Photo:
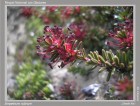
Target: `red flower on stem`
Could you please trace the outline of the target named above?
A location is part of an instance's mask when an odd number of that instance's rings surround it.
[[[77,54],[79,51],[77,49],[77,44],[79,43],[76,43],[76,37],[74,33],[66,33],[66,34],[64,33],[62,28],[60,27],[54,26],[56,27],[51,28],[48,26],[47,25],[44,29],[44,36],[38,38],[37,41],[40,44],[38,45],[37,46],[37,54],[41,56],[43,59],[47,59],[48,64],[52,67],[52,63],[56,63],[57,62],[62,61],[60,66],[58,67],[63,67],[67,64],[73,62],[77,59]]]
[[[133,24],[132,20],[128,20],[128,18],[124,23],[118,24],[118,27],[113,30],[115,31],[110,32],[109,35],[112,39],[113,38],[114,41],[110,42],[107,43],[111,46],[116,46],[120,48],[121,49],[129,48],[133,47]]]

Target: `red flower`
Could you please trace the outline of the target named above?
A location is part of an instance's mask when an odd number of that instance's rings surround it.
[[[133,47],[133,24],[132,20],[127,20],[123,23],[117,25],[119,26],[113,30],[115,31],[110,32],[109,35],[112,39],[113,38],[114,41],[110,42],[107,43],[111,46],[116,46],[120,48],[121,49],[129,48]]]
[[[69,54],[73,56],[76,55],[77,50],[72,50],[72,44],[68,43],[64,43],[65,49]]]
[[[127,99],[133,99],[133,81],[129,80],[128,77],[123,78],[125,79],[119,81],[115,86],[115,90],[119,93],[116,95],[121,95],[127,98]],[[130,98],[130,97],[131,97],[132,98]]]
[[[71,24],[70,24],[69,28],[73,31],[77,39],[82,40],[84,39],[82,38],[84,38],[86,34],[85,25],[83,24],[79,24],[73,23]]]
[[[73,12],[73,8],[71,7],[67,7],[62,10],[62,14],[65,18],[69,18],[71,14],[72,16]]]
[[[63,8],[62,13],[61,13],[64,18],[68,18],[72,15],[79,14],[80,12],[80,7],[78,6],[74,7],[67,7]]]
[[[47,9],[51,12],[53,12],[59,7],[55,6],[47,6],[46,9]]]
[[[58,67],[63,67],[67,64],[72,62],[76,60],[77,56],[77,43],[75,43],[76,39],[76,37],[74,33],[70,33],[64,34],[62,28],[56,26],[52,28],[51,28],[48,26],[47,25],[44,29],[44,36],[38,38],[37,40],[39,44],[37,47],[37,52],[43,59],[47,59],[49,65],[52,67],[51,64],[57,62],[62,61],[60,66]]]
[[[76,7],[75,8],[75,13],[80,13],[80,7],[78,6]]]
[[[27,16],[25,17],[30,17],[31,16],[33,12],[33,8],[29,7],[22,7],[22,15]]]
[[[53,45],[57,45],[55,46],[60,47],[62,43],[62,40],[58,39],[57,41],[57,39],[53,39]]]

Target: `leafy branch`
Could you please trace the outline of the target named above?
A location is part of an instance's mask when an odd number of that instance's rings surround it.
[[[131,53],[117,50],[117,52],[115,55],[111,50],[107,51],[104,51],[106,50],[102,49],[102,55],[99,54],[98,51],[90,52],[88,55],[89,61],[87,61],[87,64],[93,65],[97,65],[101,67],[99,70],[99,74],[100,73],[105,70],[107,70],[109,72],[107,80],[108,82],[113,72],[116,71],[120,72],[122,74],[127,74],[131,72],[133,68],[133,61],[129,58],[129,54]]]

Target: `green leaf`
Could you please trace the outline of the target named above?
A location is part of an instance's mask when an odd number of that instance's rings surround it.
[[[105,64],[105,59],[100,55],[98,56],[100,61]]]
[[[91,58],[92,62],[96,64],[98,64],[98,61],[95,59]]]
[[[121,55],[120,50],[119,51],[118,49],[116,54],[119,59],[121,59]]]
[[[98,59],[98,53],[96,52],[94,52],[94,56],[97,61]]]
[[[114,61],[117,66],[120,64],[119,58],[115,55],[113,58]]]
[[[93,59],[94,58],[95,59],[94,53],[90,51],[90,53]]]
[[[109,61],[112,63],[113,62],[113,58],[111,52],[107,51]]]
[[[105,60],[107,60],[108,56],[107,58],[107,54],[105,50],[103,48],[102,51],[102,55]]]
[[[122,52],[122,57],[123,55],[122,59],[123,57],[123,63],[128,64],[128,59],[126,53],[127,52]]]
[[[124,63],[120,63],[120,67],[121,69],[125,68],[125,67]]]
[[[111,67],[112,66],[110,62],[107,61],[105,62],[106,66]]]
[[[87,55],[91,58],[92,58],[94,57],[90,54]]]

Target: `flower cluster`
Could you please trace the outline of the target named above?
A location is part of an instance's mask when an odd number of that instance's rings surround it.
[[[57,17],[59,15],[54,12],[57,11],[57,10],[61,12],[59,14],[62,20],[65,19],[69,18],[70,16],[79,14],[80,12],[80,8],[79,6],[73,7],[69,6],[71,7],[65,7],[51,6],[45,6],[47,7],[42,7],[43,11],[44,10],[42,13],[43,14],[40,14],[39,9],[36,9],[32,7],[22,7],[22,15],[26,17],[35,16],[42,19],[42,20],[44,24],[48,24],[52,22],[54,18],[55,20],[57,19],[53,17]]]
[[[116,95],[120,95],[127,99],[129,99],[130,100],[133,99],[133,81],[128,79],[128,77],[125,77],[123,80],[120,80],[119,82],[115,84],[115,93]],[[125,96],[125,97],[124,96]]]
[[[81,24],[71,23],[69,27],[75,34],[76,35],[76,39],[83,40],[84,36],[85,38],[86,33],[86,29],[84,24],[82,22]]]
[[[133,47],[133,21],[131,20],[127,20],[129,19],[125,20],[125,22],[123,23],[118,24],[118,27],[115,28],[114,31],[110,32],[109,35],[112,39],[113,38],[114,41],[110,42],[107,43],[111,46],[116,46],[120,48],[121,49],[129,48]]]
[[[65,7],[65,9],[63,9],[61,13],[62,13],[63,17],[68,18],[72,15],[75,14],[79,14],[80,12],[80,7],[78,6],[74,7]]]
[[[33,8],[31,7],[23,7],[22,10],[22,15],[27,16],[25,17],[30,17],[33,13]]]
[[[56,63],[61,61],[61,63],[59,67],[63,67],[67,64],[75,61],[77,57],[77,55],[79,51],[80,50],[77,50],[79,43],[77,42],[75,34],[70,31],[70,29],[66,31],[66,33],[65,34],[65,30],[64,30],[60,27],[55,26],[51,28],[52,27],[46,26],[45,25],[44,32],[44,36],[39,37],[37,40],[37,43],[38,41],[39,45],[37,45],[37,54],[39,54],[43,59],[47,60],[47,61],[51,68],[52,68],[52,63]]]
[[[55,6],[48,6],[47,5],[46,10],[49,10],[49,12],[53,12],[59,7]]]

